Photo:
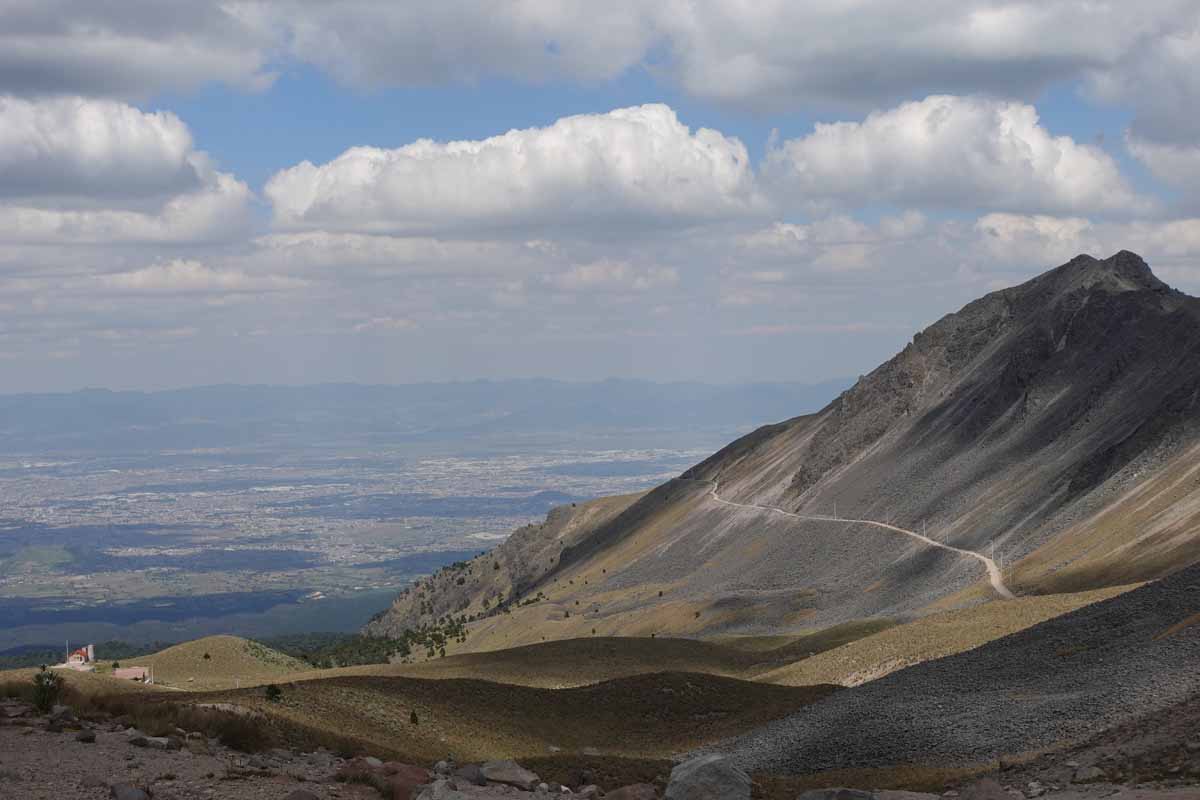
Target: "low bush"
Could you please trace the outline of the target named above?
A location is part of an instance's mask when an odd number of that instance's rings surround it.
[[[47,713],[58,703],[63,693],[64,681],[61,676],[53,672],[43,665],[33,678],[33,690],[32,701],[34,706],[42,713]]]

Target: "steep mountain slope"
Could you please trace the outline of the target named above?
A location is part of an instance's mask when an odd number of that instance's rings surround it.
[[[908,617],[997,598],[978,557],[932,546],[917,536],[996,560],[1003,586],[1019,595],[1085,590],[1155,578],[1200,559],[1200,429],[1200,301],[1168,288],[1137,255],[1123,251],[1104,261],[1083,255],[1024,284],[987,295],[920,332],[901,353],[863,378],[822,411],[757,430],[618,512],[578,525],[545,571],[500,593],[516,600],[472,623],[465,649],[483,650],[584,635],[693,635],[795,631],[875,616]],[[392,629],[432,618],[404,598],[373,630]],[[477,598],[458,598],[458,605],[477,610]],[[892,529],[850,520],[892,522]]]
[[[405,630],[437,625],[449,619],[478,616],[511,605],[525,592],[554,573],[565,549],[574,547],[610,522],[642,496],[635,494],[611,497],[552,509],[544,523],[528,525],[516,530],[505,542],[475,558],[446,567],[405,589],[389,609],[366,625],[365,633],[380,636],[396,635]]]
[[[807,773],[838,769],[908,765],[977,765],[1081,742],[1110,727],[1160,713],[1185,702],[1200,690],[1200,674],[1195,670],[1200,651],[1200,566],[1193,566],[1171,576],[958,655],[921,664],[829,697],[805,710],[713,748],[730,755],[746,769],[774,773]]]

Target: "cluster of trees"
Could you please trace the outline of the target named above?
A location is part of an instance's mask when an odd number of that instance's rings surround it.
[[[422,626],[416,630],[406,629],[397,637],[379,637],[356,634],[321,633],[296,635],[264,640],[272,648],[301,659],[317,668],[332,668],[358,665],[387,663],[397,658],[403,660],[423,651],[427,658],[446,655],[446,645],[452,642],[465,643],[467,618],[464,614],[457,617],[447,615],[432,624]]]

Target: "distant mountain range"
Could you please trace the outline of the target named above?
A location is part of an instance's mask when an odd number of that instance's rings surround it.
[[[385,633],[447,614],[478,615],[467,647],[488,649],[584,635],[693,635],[788,632],[875,617],[910,617],[1005,597],[1079,591],[1159,578],[1200,559],[1200,301],[1167,287],[1136,254],[1122,252],[1102,261],[1083,255],[1024,284],[987,295],[920,332],[899,354],[864,377],[818,412],[761,428],[729,445],[681,476],[642,496],[606,499],[552,513],[547,523],[525,529],[457,574],[439,573],[408,592],[371,630]]]
[[[612,380],[587,383],[529,379],[398,385],[328,384],[296,387],[223,385],[154,392],[89,389],[71,393],[0,395],[0,446],[8,452],[46,453],[61,450],[121,451],[161,448],[220,447],[258,441],[360,441],[369,444],[550,432],[602,432],[606,430],[735,430],[794,413],[796,408],[818,408],[851,382],[845,379],[814,384],[778,383],[731,385]]]

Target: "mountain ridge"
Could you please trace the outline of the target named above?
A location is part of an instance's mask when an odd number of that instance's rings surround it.
[[[896,356],[871,371],[820,411],[756,429],[598,524],[577,526],[556,563],[513,589],[503,614],[485,611],[464,591],[453,613],[476,617],[470,648],[487,649],[578,635],[701,635],[790,631],[879,616],[908,617],[997,599],[975,562],[844,519],[889,521],[956,548],[993,555],[1018,595],[1102,588],[1156,578],[1200,559],[1200,500],[1191,489],[1200,431],[1192,413],[1200,396],[1200,301],[1168,287],[1136,253],[1121,251],[1106,259],[1081,256],[1021,284],[984,295],[918,333]],[[771,507],[814,518],[804,521],[718,504],[704,488],[714,481],[734,504]],[[437,595],[437,575],[425,587]]]

